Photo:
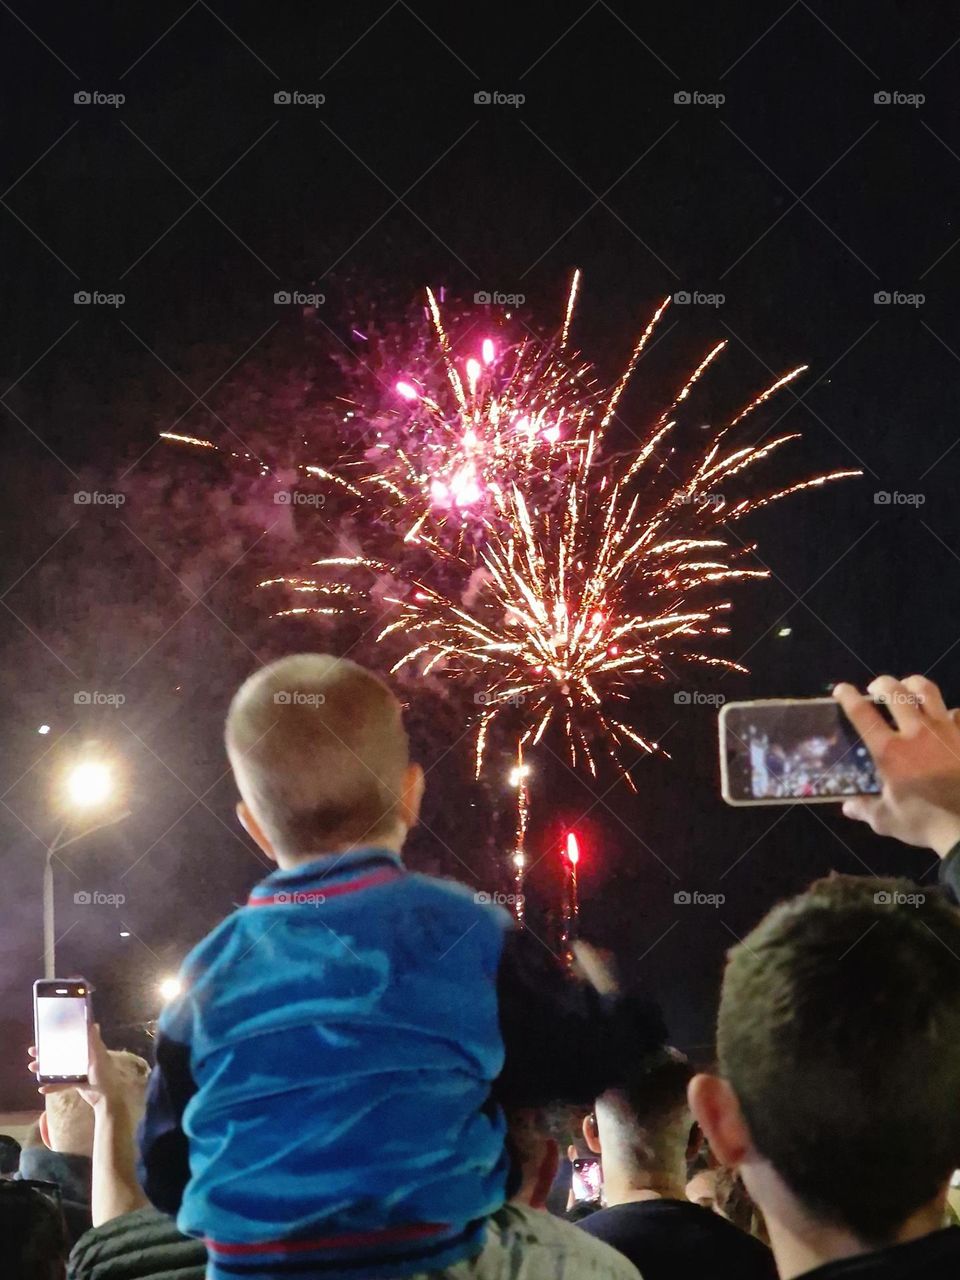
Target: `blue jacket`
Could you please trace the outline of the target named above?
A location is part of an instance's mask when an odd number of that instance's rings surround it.
[[[212,1277],[316,1275],[376,1277],[443,1268],[481,1248],[485,1219],[505,1202],[507,1165],[503,1116],[489,1095],[505,1058],[498,1019],[496,978],[509,917],[461,886],[406,872],[397,856],[383,850],[367,849],[317,859],[293,871],[276,871],[187,957],[182,969],[183,994],[165,1008],[159,1023],[157,1057],[142,1137],[145,1188],[159,1206],[168,1207],[152,1187],[169,1153],[188,1140],[190,1177],[178,1211],[180,1230],[207,1238]]]

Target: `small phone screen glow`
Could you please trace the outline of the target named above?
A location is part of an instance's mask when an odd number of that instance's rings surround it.
[[[44,1076],[85,1076],[88,1069],[88,1042],[86,1000],[82,997],[57,997],[39,996],[36,1001],[37,1011],[38,1057],[39,1073]]]

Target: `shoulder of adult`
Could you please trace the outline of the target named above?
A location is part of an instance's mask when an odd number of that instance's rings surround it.
[[[204,1280],[207,1257],[203,1243],[180,1233],[173,1218],[149,1206],[122,1215],[86,1232],[72,1249],[68,1266],[68,1280],[132,1280],[160,1274],[182,1280]]]

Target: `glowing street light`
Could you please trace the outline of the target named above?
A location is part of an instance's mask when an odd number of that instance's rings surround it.
[[[167,976],[161,980],[158,986],[158,991],[162,1000],[167,1003],[178,996],[182,990],[182,984],[178,977],[172,976]]]
[[[114,789],[113,773],[109,765],[101,761],[81,761],[72,767],[66,777],[66,790],[72,804],[81,809],[93,808],[104,804],[110,797]]]

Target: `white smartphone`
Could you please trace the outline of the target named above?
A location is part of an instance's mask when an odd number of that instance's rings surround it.
[[[38,1083],[87,1083],[89,1059],[90,985],[83,980],[54,980],[36,980],[34,987],[35,1044],[37,1049]]]
[[[724,704],[719,715],[719,736],[722,797],[730,805],[773,805],[799,803],[835,803],[852,796],[880,794],[882,787],[869,751],[834,698],[763,700]]]

